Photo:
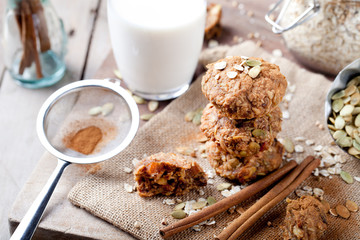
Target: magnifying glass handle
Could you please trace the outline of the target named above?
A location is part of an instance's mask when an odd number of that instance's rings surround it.
[[[15,231],[9,240],[26,240],[31,239],[41,218],[49,200],[62,174],[64,170],[71,163],[59,159],[56,167],[49,179],[23,218]]]

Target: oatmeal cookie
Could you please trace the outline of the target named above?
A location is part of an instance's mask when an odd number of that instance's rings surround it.
[[[220,4],[210,3],[207,7],[207,12],[205,28],[205,39],[209,40],[209,39],[220,36],[222,31],[222,28],[220,24],[220,21],[222,13],[222,7]]]
[[[203,111],[200,128],[209,139],[219,144],[221,148],[233,155],[240,157],[245,157],[253,155],[261,151],[267,150],[273,143],[275,137],[281,130],[281,118],[282,114],[280,108],[276,107],[273,111],[259,118],[236,120],[226,117],[222,112],[215,108],[213,104],[209,103]]]
[[[249,119],[263,116],[271,112],[281,101],[285,93],[287,85],[286,78],[280,72],[279,67],[260,58],[251,58],[247,59],[244,57],[234,56],[219,60],[217,62],[207,65],[208,70],[202,79],[202,90],[205,96],[219,109],[228,117],[234,119]]]
[[[326,210],[323,204],[315,198],[311,196],[304,196],[295,200],[287,199],[288,204],[286,210],[286,215],[283,228],[284,232],[283,239],[286,240],[294,239],[303,240],[321,239],[322,234],[326,230],[327,226]]]
[[[267,151],[260,152],[255,155],[250,157],[240,158],[228,153],[221,148],[218,144],[212,141],[208,141],[206,144],[206,149],[208,156],[208,160],[210,164],[215,170],[217,174],[228,179],[232,180],[236,180],[241,183],[249,182],[249,181],[253,180],[258,176],[263,176],[272,171],[278,168],[281,164],[282,160],[282,156],[284,152],[284,148],[279,142],[275,141],[271,147]]]
[[[192,189],[197,189],[201,186],[205,186],[207,183],[207,177],[202,168],[196,162],[189,158],[173,153],[163,153],[161,152],[145,158],[138,163],[134,172],[135,180],[137,183],[137,190],[140,196],[144,197],[148,197],[160,194],[163,195],[182,195],[188,192]]]

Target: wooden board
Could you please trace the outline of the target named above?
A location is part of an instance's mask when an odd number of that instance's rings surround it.
[[[22,186],[43,150],[37,139],[34,127],[37,111],[43,101],[48,95],[62,84],[76,80],[82,75],[88,78],[101,78],[114,77],[113,72],[116,68],[114,60],[111,54],[106,58],[110,44],[107,31],[106,18],[106,2],[93,0],[86,3],[70,1],[54,1],[58,12],[65,21],[66,30],[75,29],[74,35],[69,41],[69,51],[66,59],[69,71],[64,81],[60,84],[51,88],[33,91],[21,88],[15,85],[8,75],[4,79],[4,83],[0,90],[0,109],[6,113],[8,117],[0,117],[0,131],[5,133],[6,138],[0,138],[0,148],[1,156],[0,181],[6,185],[5,191],[10,193],[11,197],[7,199],[7,206],[15,200],[14,196]],[[71,165],[64,174],[52,198],[36,233],[36,239],[132,239],[129,235],[84,211],[71,205],[67,199],[67,194],[73,185],[85,174],[86,168]],[[280,49],[287,58],[294,59],[286,49],[280,36],[273,34],[269,25],[264,21],[264,16],[273,0],[260,0],[256,1],[246,0],[241,1],[217,0],[224,7],[222,22],[224,28],[222,36],[217,41],[221,44],[234,44],[239,43],[233,39],[240,37],[244,40],[252,39],[256,42],[261,40],[264,48],[270,52],[274,49]],[[42,158],[17,198],[9,216],[9,220],[13,231],[44,184],[55,167],[56,160],[49,162]],[[93,13],[96,8],[100,9],[96,22]],[[146,105],[141,105],[139,110],[143,113],[147,112]],[[105,59],[101,67],[93,77],[93,74],[103,59]],[[87,54],[89,40],[92,35],[92,41]],[[255,39],[251,37],[255,33],[260,36]],[[168,101],[161,103],[162,107],[166,105]],[[0,216],[4,218],[3,209]],[[207,41],[203,45],[207,47]]]

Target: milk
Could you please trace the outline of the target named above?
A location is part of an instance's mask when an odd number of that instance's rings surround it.
[[[108,0],[108,19],[111,39],[114,55],[119,69],[126,83],[130,89],[139,95],[151,99],[163,100],[176,97],[186,91],[194,73],[203,41],[206,13],[206,2],[203,0]]]

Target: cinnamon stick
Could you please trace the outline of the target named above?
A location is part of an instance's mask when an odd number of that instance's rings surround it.
[[[21,24],[17,24],[22,27],[19,29],[21,32],[21,38],[23,46],[23,52],[19,68],[19,74],[22,75],[26,67],[30,67],[35,60],[37,78],[41,78],[43,77],[41,69],[40,61],[38,51],[37,52],[36,36],[33,18],[32,17],[32,12],[28,1],[24,0],[18,4],[19,10],[21,17]]]
[[[303,170],[308,164],[314,160],[314,156],[309,156],[304,159],[304,161],[299,165],[280,182],[252,206],[231,223],[228,227],[219,234],[215,239],[219,240],[223,240],[227,239],[249,218],[258,211],[261,207],[265,205],[282,192],[285,188],[291,184],[294,180]]]
[[[179,232],[189,228],[214,216],[220,213],[225,211],[231,207],[238,204],[254,195],[269,186],[283,177],[283,176],[298,165],[295,161],[289,161],[286,165],[260,180],[254,183],[243,189],[239,192],[232,195],[202,210],[197,213],[175,223],[160,230],[161,237],[167,238]]]
[[[280,202],[296,189],[306,178],[310,176],[313,170],[318,167],[320,163],[320,159],[316,159],[310,163],[293,182],[288,186],[278,195],[273,199],[265,205],[260,208],[257,212],[244,222],[228,239],[229,240],[233,240],[237,239],[240,235],[250,227],[260,218],[272,208]]]
[[[41,3],[40,0],[29,0],[30,7],[33,14],[37,19],[35,26],[37,30],[38,38],[39,36],[40,47],[40,51],[43,52],[50,50],[51,46],[49,37],[48,32],[45,15],[44,16],[44,11]]]

